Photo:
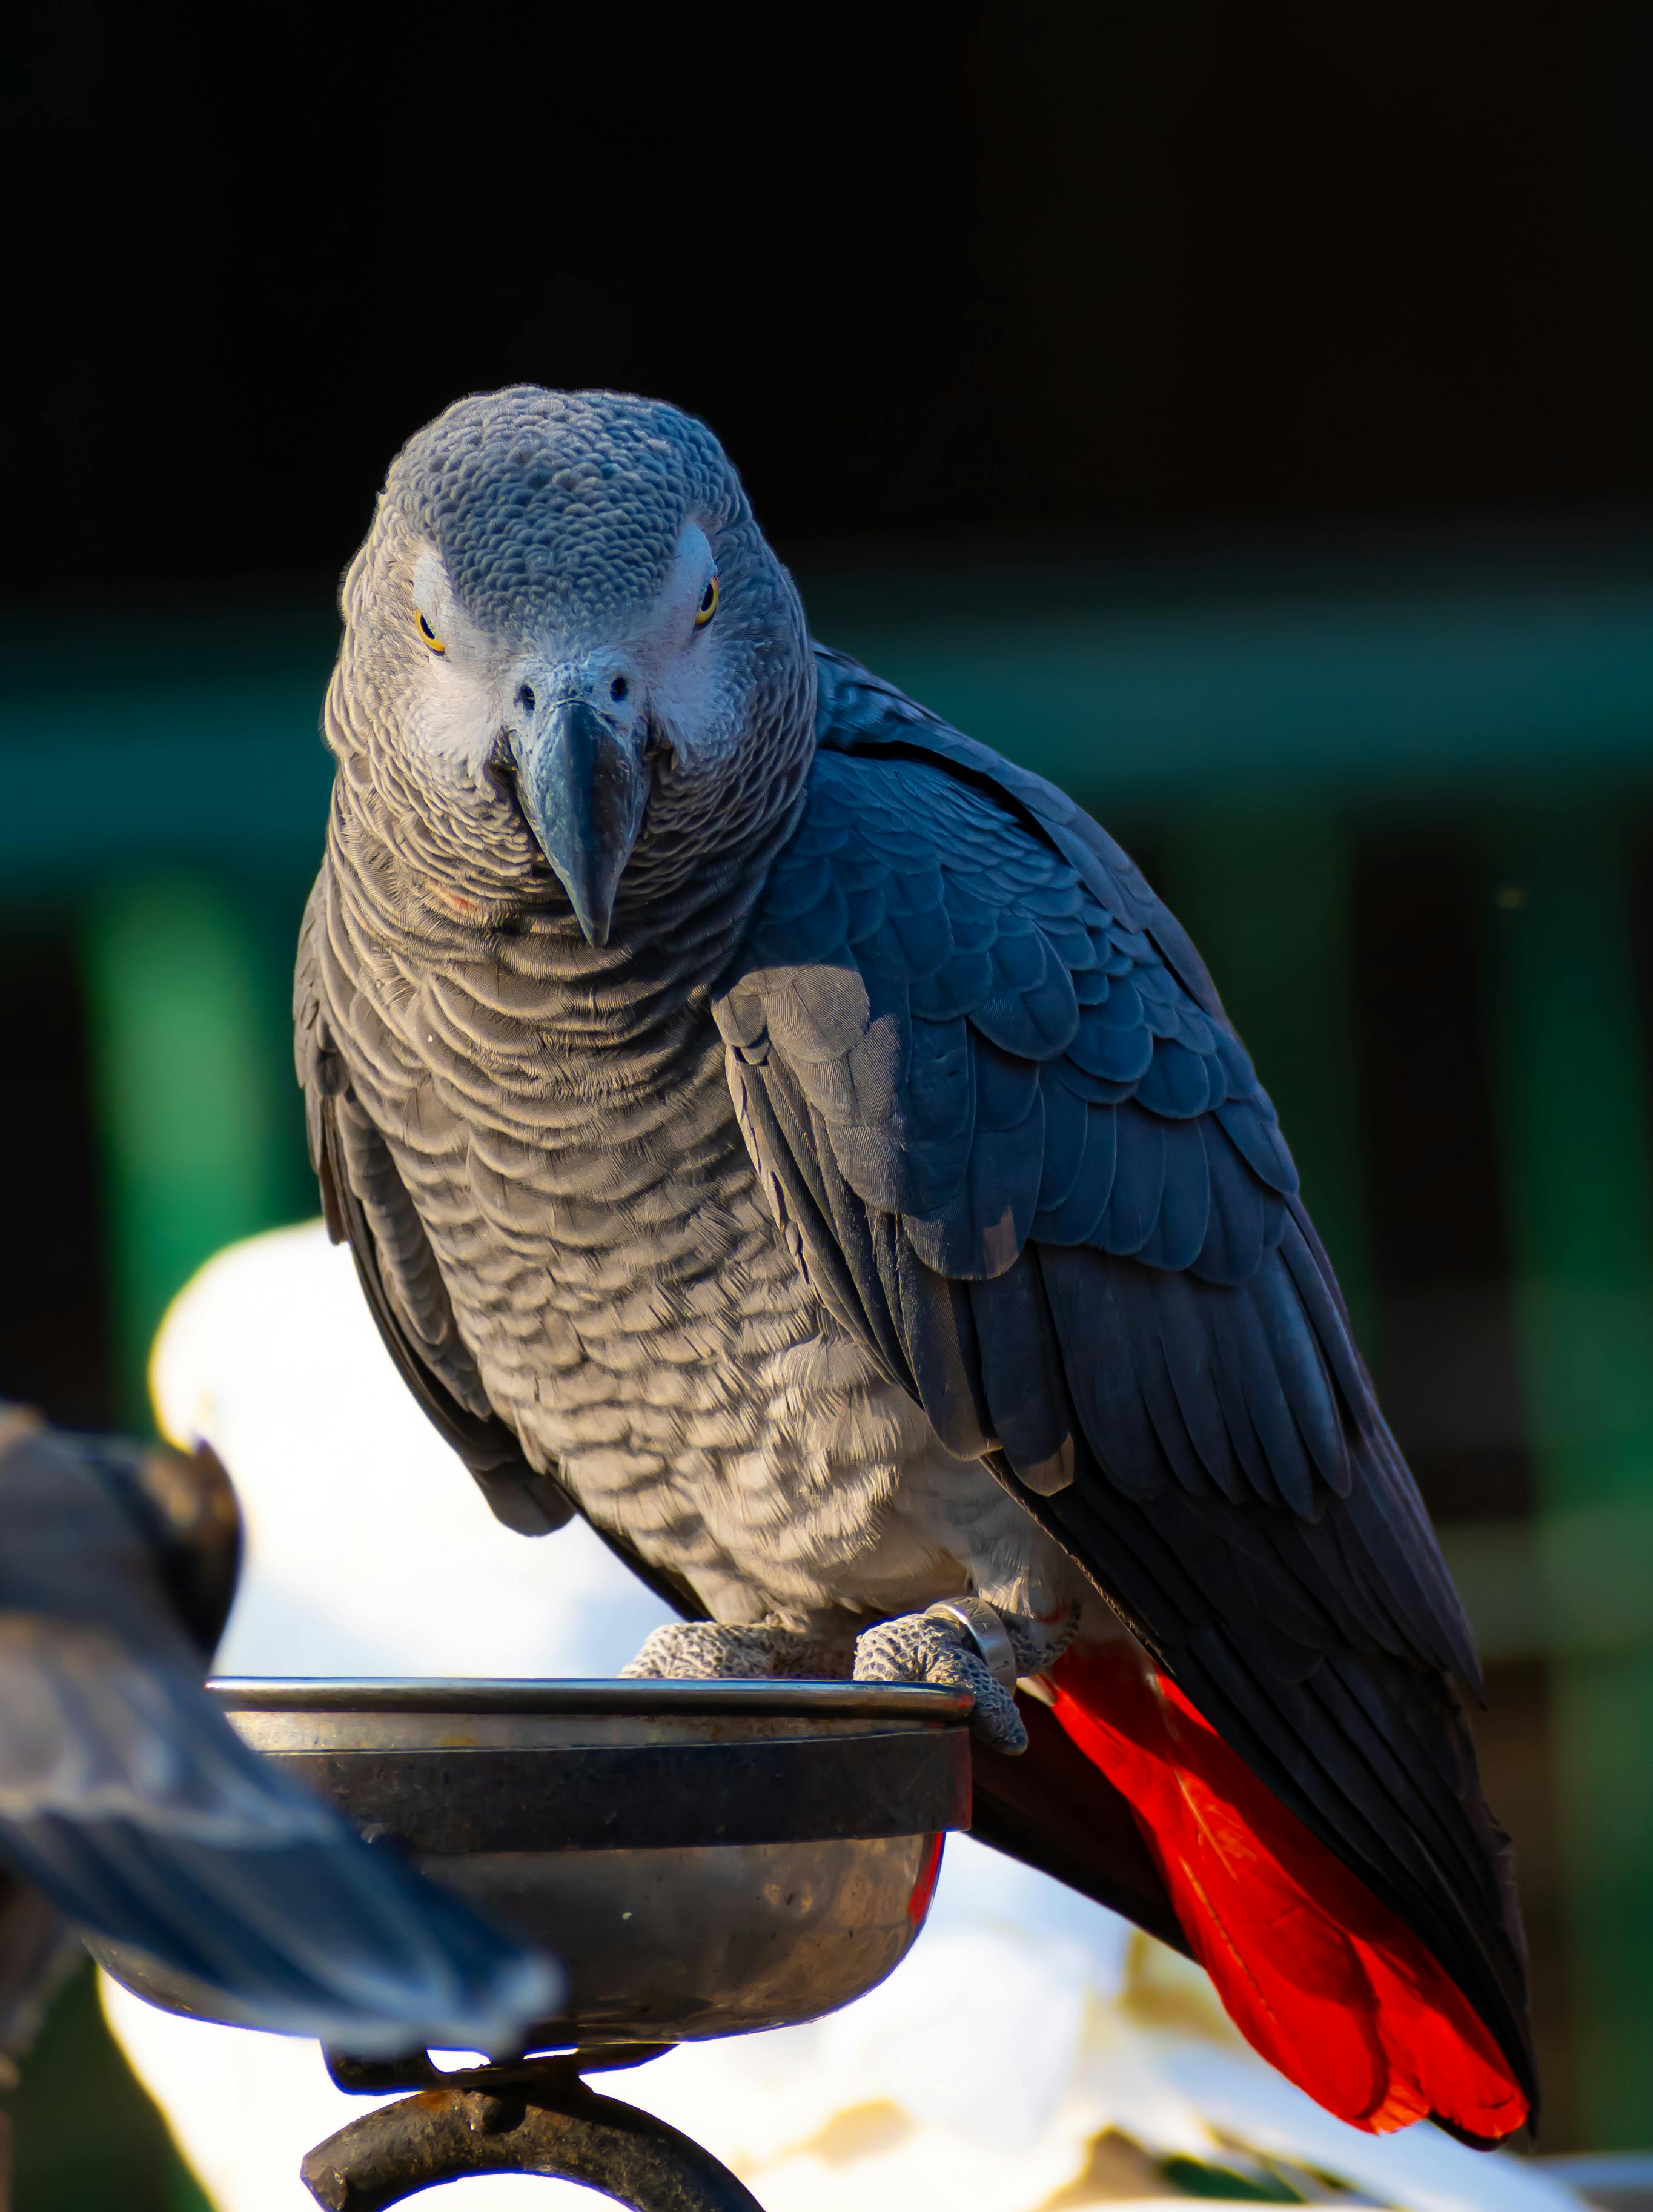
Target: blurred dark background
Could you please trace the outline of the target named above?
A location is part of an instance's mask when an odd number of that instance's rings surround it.
[[[216,1243],[313,1208],[283,1056],[283,972],[325,802],[315,720],[334,631],[331,598],[394,447],[457,394],[518,380],[646,389],[705,414],[738,459],[825,634],[1076,791],[1132,845],[1193,927],[1278,1098],[1395,1421],[1441,1522],[1490,1657],[1489,1792],[1520,1840],[1549,2098],[1542,2147],[1653,2143],[1653,1130],[1647,1113],[1653,939],[1653,8],[1628,4],[1421,7],[1161,0],[1154,9],[951,5],[641,13],[289,9],[278,18],[55,2],[13,8],[0,98],[7,321],[0,379],[0,1012],[9,1080],[0,1089],[0,1386],[81,1422],[141,1419],[143,1352],[167,1297]],[[82,2002],[54,2027],[20,2099],[20,2201],[102,2206],[106,2154],[132,2207],[186,2201],[163,2157],[79,2142],[46,2121],[76,2069],[109,2065]]]
[[[1653,15],[1638,5],[1323,7],[1164,0],[1153,9],[937,5],[792,10],[784,46],[771,11],[733,7],[653,29],[560,7],[457,21],[415,9],[389,24],[300,6],[253,48],[234,13],[55,3],[12,10],[6,90],[5,583],[22,594],[328,579],[359,539],[385,460],[409,431],[460,392],[521,380],[648,389],[708,415],[738,458],[770,531],[791,544],[965,536],[996,551],[1032,532],[1237,529],[1646,499],[1653,487],[1646,392],[1653,359],[1653,137],[1647,126]]]

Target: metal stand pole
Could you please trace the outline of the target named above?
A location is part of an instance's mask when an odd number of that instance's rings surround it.
[[[649,2114],[593,2092],[579,2076],[583,2067],[636,2062],[658,2051],[640,2050],[633,2057],[593,2052],[478,2070],[366,2114],[313,2149],[301,2165],[302,2180],[327,2212],[377,2212],[427,2188],[472,2173],[527,2172],[578,2182],[637,2212],[763,2212],[751,2193],[708,2151]],[[329,2066],[342,2087],[362,2091],[402,2085],[409,2066],[378,2067],[329,2056]],[[445,2080],[422,2057],[415,2078]]]

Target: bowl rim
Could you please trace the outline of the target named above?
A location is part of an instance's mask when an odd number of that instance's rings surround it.
[[[228,1711],[498,1713],[604,1716],[758,1716],[775,1718],[839,1717],[957,1725],[967,1720],[975,1703],[969,1692],[931,1686],[860,1682],[842,1680],[722,1680],[218,1676],[209,1680],[206,1690]]]

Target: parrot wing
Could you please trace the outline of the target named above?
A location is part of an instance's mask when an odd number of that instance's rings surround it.
[[[371,1849],[331,1810],[241,1742],[181,1659],[134,1650],[103,1624],[10,1611],[0,1617],[0,1859],[82,1929],[191,1978],[207,2002],[243,2024],[320,2038],[367,2055],[398,2053],[424,2039],[458,2048],[508,2048],[520,2030],[555,2009],[556,1972],[386,1851]]]
[[[915,1395],[951,1451],[986,1461],[1112,1602],[1149,1656],[1145,1690],[1080,1655],[1056,1677],[1058,1717],[1134,1806],[1193,1944],[1252,2039],[1346,2117],[1380,2128],[1430,2112],[1475,2140],[1519,2126],[1533,2094],[1521,1940],[1504,1839],[1484,1808],[1455,1678],[1478,1686],[1473,1642],[1413,1481],[1378,1410],[1273,1113],[1190,942],[1115,844],[1063,793],[956,732],[843,657],[821,653],[818,749],[807,808],[716,1009],[743,1129],[775,1213],[819,1297]],[[1326,2018],[1348,2015],[1357,2046],[1332,2051]]]

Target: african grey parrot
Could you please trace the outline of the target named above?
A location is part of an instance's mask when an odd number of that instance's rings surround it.
[[[343,591],[343,640],[325,714],[337,769],[325,856],[303,927],[295,999],[299,1066],[324,1200],[402,1372],[507,1522],[532,1534],[580,1511],[688,1617],[639,1656],[643,1672],[834,1672],[967,1682],[978,1694],[977,1832],[1124,1911],[1201,1960],[1253,2043],[1335,2112],[1372,2130],[1430,2115],[1480,2142],[1516,2130],[1534,2096],[1521,1936],[1504,1838],[1483,1805],[1458,1686],[1478,1685],[1471,1638],[1412,1479],[1379,1413],[1270,1105],[1190,942],[1121,850],[1075,804],[809,638],[802,606],[714,436],[668,404],[521,387],[459,402],[399,454]]]
[[[193,1978],[206,2008],[246,2025],[322,2038],[367,2056],[399,2054],[424,2039],[448,2047],[514,2050],[520,2032],[555,2008],[556,1971],[384,1851],[373,1850],[325,1805],[245,1745],[202,1688],[203,1668],[227,1613],[238,1562],[239,1522],[228,1483],[213,1460],[52,1431],[25,1408],[0,1405],[0,2052],[25,2046],[38,2002],[59,1964],[69,1923]]]

